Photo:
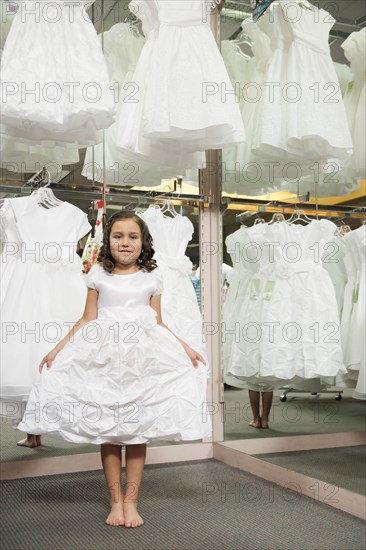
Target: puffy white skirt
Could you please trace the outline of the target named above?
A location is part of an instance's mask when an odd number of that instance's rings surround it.
[[[22,422],[17,426],[20,430],[33,434],[58,433],[66,440],[76,443],[111,444],[141,444],[156,440],[196,440],[211,436],[211,421],[207,413],[205,401],[207,378],[207,368],[201,364],[196,370],[181,345],[170,332],[156,323],[155,311],[146,306],[131,310],[124,308],[102,308],[97,319],[84,325],[58,355],[49,370],[44,368],[39,382],[33,387]]]

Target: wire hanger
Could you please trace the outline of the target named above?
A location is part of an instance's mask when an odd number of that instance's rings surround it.
[[[38,172],[25,183],[25,187],[30,184],[33,188],[37,186],[39,187],[33,192],[31,196],[36,199],[37,203],[41,206],[47,209],[52,208],[58,207],[64,203],[55,196],[52,190],[49,186],[51,185],[51,178],[50,173],[44,166],[43,169]]]
[[[307,216],[304,210],[296,209],[291,216],[287,221],[287,223],[292,224],[298,222],[303,222],[307,224],[313,221],[312,219]]]
[[[162,214],[169,213],[174,217],[176,217],[178,214],[175,209],[173,204],[171,200],[166,200],[164,203],[162,209],[161,207],[161,212]]]
[[[273,214],[272,218],[268,223],[268,225],[272,225],[272,224],[286,221],[283,213],[279,213],[277,212]]]

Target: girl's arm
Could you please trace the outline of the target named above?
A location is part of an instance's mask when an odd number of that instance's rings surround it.
[[[206,363],[205,359],[197,352],[191,348],[186,343],[173,333],[174,332],[165,325],[162,319],[161,310],[161,296],[152,296],[150,300],[150,305],[155,311],[157,315],[157,324],[165,328],[170,332],[171,332],[184,348],[187,354],[191,360],[194,367],[197,368],[198,366],[198,362]]]
[[[87,298],[83,314],[81,318],[77,321],[70,331],[42,360],[39,366],[39,372],[42,372],[43,367],[46,363],[48,369],[51,367],[52,363],[57,355],[64,347],[85,324],[96,319],[97,317],[98,291],[88,288]]]

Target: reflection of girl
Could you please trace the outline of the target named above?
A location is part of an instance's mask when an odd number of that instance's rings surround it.
[[[147,442],[160,439],[181,440],[201,439],[210,435],[211,429],[202,410],[206,385],[206,371],[202,357],[174,335],[163,323],[160,310],[161,280],[155,271],[156,265],[153,256],[152,239],[144,222],[132,213],[118,212],[112,216],[106,230],[99,258],[103,265],[95,265],[87,276],[88,295],[83,316],[66,337],[43,359],[39,368],[42,373],[39,384],[33,388],[23,420],[18,426],[21,430],[36,434],[56,432],[71,442],[101,444],[101,454],[104,471],[110,494],[111,511],[107,519],[109,525],[139,526],[144,522],[137,511],[137,501],[145,460]],[[123,495],[120,476],[121,466],[121,447],[126,443],[126,487]]]

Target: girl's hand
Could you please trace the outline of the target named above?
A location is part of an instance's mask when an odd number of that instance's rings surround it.
[[[204,358],[197,352],[191,348],[187,345],[185,345],[184,348],[188,356],[191,360],[194,367],[198,369],[198,362],[200,362],[206,365],[206,362]]]
[[[50,369],[52,364],[58,353],[58,350],[53,349],[43,358],[40,364],[38,369],[39,371],[40,374],[45,364],[47,365],[47,369]]]

